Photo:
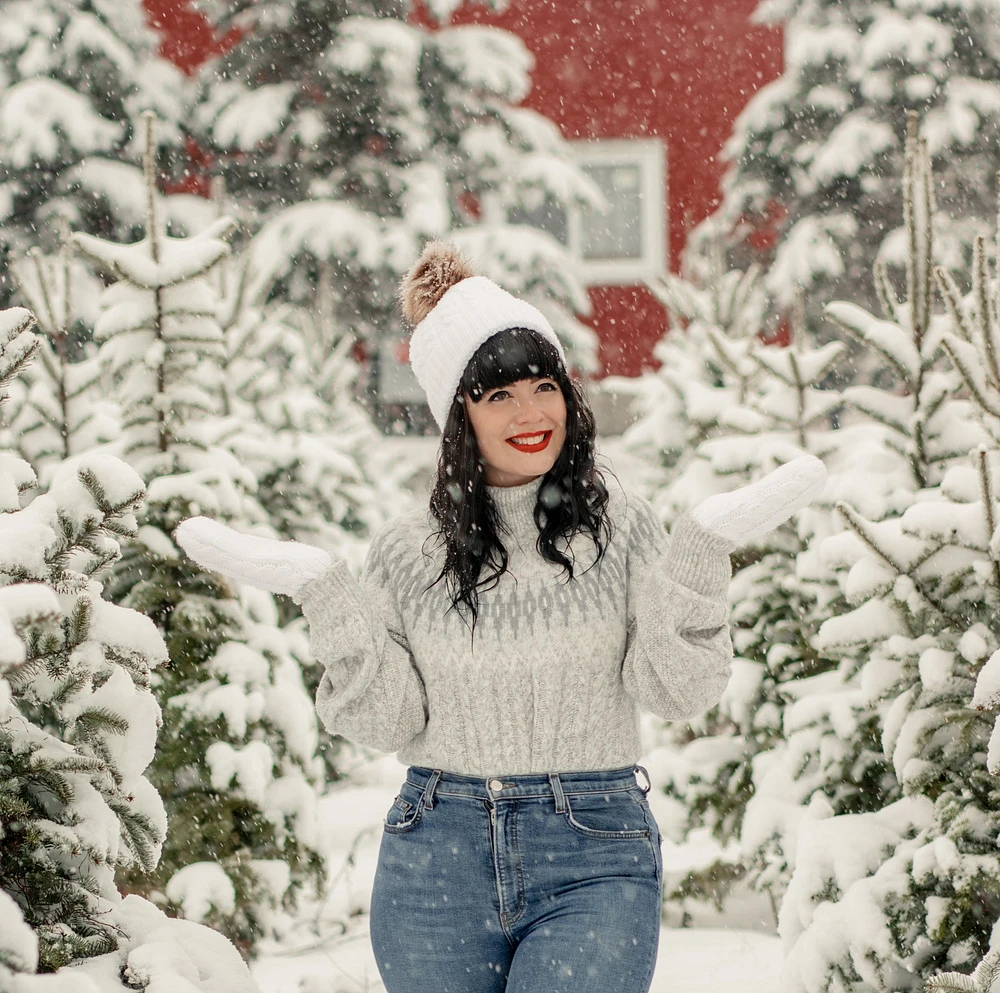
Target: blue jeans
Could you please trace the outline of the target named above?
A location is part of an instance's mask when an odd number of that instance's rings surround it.
[[[386,815],[371,903],[370,933],[378,968],[388,993],[648,993],[654,969],[659,939],[662,886],[661,836],[646,799],[649,787],[639,787],[633,767],[605,771],[519,775],[485,779],[411,766],[398,796]]]

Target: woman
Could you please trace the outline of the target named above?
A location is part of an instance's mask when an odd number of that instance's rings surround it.
[[[771,529],[814,496],[826,477],[821,462],[804,456],[744,490],[710,499],[677,522],[669,539],[647,502],[606,483],[595,464],[595,424],[581,389],[568,377],[562,348],[543,314],[472,271],[448,246],[433,243],[404,280],[403,309],[412,324],[411,361],[443,436],[430,506],[391,521],[375,535],[359,582],[318,548],[245,536],[199,517],[180,525],[177,538],[197,562],[264,588],[293,595],[309,621],[311,649],[326,669],[317,697],[318,713],[329,730],[388,752],[410,766],[385,822],[371,904],[371,940],[388,993],[646,993],[652,980],[660,927],[662,868],[659,830],[637,777],[639,707],[669,719],[689,719],[717,702],[729,678],[732,653],[728,627],[729,552],[741,541]]]

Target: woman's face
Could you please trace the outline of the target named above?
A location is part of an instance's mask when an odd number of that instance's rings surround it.
[[[513,486],[525,484],[549,471],[554,464],[565,442],[567,411],[564,397],[558,384],[551,378],[523,379],[503,387],[486,391],[477,402],[465,396],[465,405],[485,467],[486,483],[492,486]]]

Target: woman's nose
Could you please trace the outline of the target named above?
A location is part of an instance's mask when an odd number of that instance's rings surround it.
[[[538,416],[538,412],[533,400],[521,400],[517,401],[516,419],[520,421],[535,420]]]

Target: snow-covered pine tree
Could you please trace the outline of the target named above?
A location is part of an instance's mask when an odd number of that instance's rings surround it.
[[[215,925],[249,952],[263,933],[277,929],[300,886],[322,874],[315,836],[316,723],[314,710],[278,622],[274,599],[247,589],[240,594],[220,577],[202,572],[174,546],[170,535],[181,519],[201,513],[241,526],[263,525],[263,514],[252,498],[254,479],[228,452],[209,443],[221,387],[224,344],[209,273],[226,254],[233,222],[225,217],[190,239],[167,237],[157,213],[153,160],[153,117],[147,114],[147,226],[144,240],[124,246],[83,234],[74,235],[75,246],[112,278],[94,334],[114,381],[114,391],[122,412],[122,435],[116,447],[148,484],[147,504],[137,538],[126,547],[108,586],[114,600],[152,617],[168,646],[171,664],[158,674],[153,687],[163,709],[164,724],[150,777],[163,796],[171,824],[161,860],[152,877],[124,877],[130,889],[151,893],[174,911]]]
[[[782,712],[802,681],[834,665],[811,648],[810,640],[815,628],[815,596],[797,575],[797,561],[810,536],[803,520],[793,520],[734,554],[731,624],[735,651],[734,676],[720,704],[689,725],[673,725],[669,737],[678,755],[666,792],[680,800],[686,812],[685,832],[707,826],[723,846],[739,838],[746,805],[754,790],[754,771],[762,758],[782,741]],[[698,445],[684,469],[657,501],[673,515],[709,495],[742,485],[806,452],[829,460],[837,451],[837,436],[831,429],[831,417],[841,403],[838,392],[820,388],[845,351],[842,343],[832,342],[819,348],[809,346],[800,328],[786,346],[762,344],[755,336],[731,340],[720,326],[707,326],[716,355],[726,356],[745,343],[738,356],[757,370],[750,387],[737,403],[716,402],[716,419],[707,426],[710,436]],[[718,898],[726,880],[761,867],[750,852],[736,865],[714,864],[682,881],[680,893]],[[762,888],[772,889],[771,879],[757,879]],[[724,386],[718,391],[723,399],[730,394]]]
[[[355,337],[338,323],[330,269],[316,291],[314,309],[274,300],[271,283],[258,278],[256,238],[241,256],[223,269],[220,277],[221,321],[225,343],[222,433],[216,439],[256,476],[256,499],[279,536],[318,545],[360,567],[371,535],[386,519],[405,508],[410,497],[401,484],[414,470],[402,460],[392,458],[378,442],[382,435],[355,396],[360,369],[352,354]]]
[[[148,873],[156,866],[167,824],[161,799],[143,773],[153,754],[161,712],[149,688],[152,670],[167,661],[166,647],[150,619],[104,600],[98,576],[119,556],[119,541],[137,534],[135,515],[145,492],[140,477],[123,462],[105,454],[86,454],[61,463],[48,490],[21,509],[21,494],[37,482],[30,465],[10,453],[0,453],[0,884],[0,983],[13,972],[51,971],[71,961],[108,952],[117,946],[117,931],[108,914],[119,899],[113,878],[117,869]],[[37,349],[30,311],[0,310],[0,392]]]
[[[939,200],[937,259],[951,269],[967,263],[974,235],[988,233],[1000,116],[1000,49],[994,0],[912,0],[763,0],[754,16],[784,29],[785,73],[756,94],[739,117],[725,153],[732,165],[725,178],[721,218],[738,243],[760,224],[776,225],[781,234],[769,265],[768,284],[779,305],[791,307],[798,291],[804,291],[810,314],[820,319],[823,305],[831,299],[849,299],[874,309],[875,301],[868,278],[872,259],[878,256],[902,266],[907,252],[892,178],[902,172],[904,118],[908,111],[920,112],[934,163]],[[736,258],[759,255],[743,243]]]
[[[1000,980],[1000,949],[994,949],[981,960],[971,974],[953,972],[941,973],[931,977],[924,986],[925,993],[992,993]]]
[[[596,336],[573,315],[590,309],[565,247],[535,226],[507,222],[578,202],[597,203],[600,195],[572,161],[555,125],[535,112],[516,105],[528,91],[531,56],[521,41],[506,31],[482,26],[443,26],[433,31],[407,20],[407,4],[380,0],[346,6],[338,0],[270,0],[255,4],[246,40],[206,69],[197,140],[211,151],[230,192],[264,228],[255,240],[256,268],[277,299],[315,309],[317,291],[330,284],[337,325],[363,342],[376,365],[386,340],[402,338],[395,307],[395,286],[425,240],[470,228],[462,247],[496,267],[484,273],[540,306],[551,318],[573,364],[586,373],[596,368]]]
[[[837,438],[838,455],[831,459],[827,499],[854,506],[869,522],[890,522],[922,498],[923,489],[940,482],[949,467],[964,460],[969,446],[982,436],[967,401],[958,397],[961,381],[942,361],[940,342],[946,316],[935,312],[933,276],[933,198],[929,158],[911,117],[903,184],[907,239],[906,299],[898,302],[882,261],[874,269],[885,316],[881,320],[855,304],[831,303],[827,312],[892,371],[893,390],[853,384],[843,391],[846,409]],[[824,633],[810,641],[815,652],[838,661],[837,668],[802,681],[783,712],[783,743],[761,760],[754,772],[755,790],[747,805],[741,843],[779,893],[794,870],[799,824],[835,814],[878,809],[899,795],[900,787],[879,743],[879,711],[862,690],[860,671],[888,620],[879,614],[867,621],[865,610],[838,628],[837,623],[864,594],[850,568],[862,550],[857,537],[843,533],[844,519],[818,506],[805,514],[810,542],[797,559],[797,574],[817,598],[810,624]]]
[[[360,370],[351,353],[354,337],[338,327],[330,301],[331,285],[321,287],[314,311],[287,303],[254,303],[249,277],[252,247],[229,267],[220,263],[221,321],[226,349],[223,385],[223,416],[210,423],[214,443],[230,452],[256,479],[256,499],[277,535],[319,546],[346,560],[359,571],[372,534],[386,519],[405,510],[414,498],[404,484],[418,470],[382,445],[380,430],[355,398],[354,385]],[[285,597],[278,605],[291,652],[300,664],[307,691],[314,697],[323,670],[308,651],[308,633],[299,609]],[[344,739],[319,728],[319,749],[328,782],[343,776]]]
[[[752,266],[746,271],[725,268],[720,237],[709,237],[703,229],[697,245],[690,246],[686,254],[683,274],[665,273],[648,285],[670,314],[670,330],[654,345],[653,354],[661,366],[654,372],[646,372],[636,379],[614,378],[607,381],[614,390],[630,395],[637,417],[621,440],[627,450],[663,470],[662,479],[653,496],[658,500],[666,494],[670,483],[682,473],[702,441],[720,431],[719,422],[727,410],[744,404],[761,369],[748,356],[764,326],[766,304],[757,267]],[[672,519],[675,509],[668,503],[657,509]]]
[[[975,243],[971,293],[964,302],[945,270],[936,271],[951,318],[931,314],[931,271],[923,268],[915,282],[924,307],[909,308],[917,345],[909,361],[945,352],[956,371],[925,372],[921,391],[931,397],[954,392],[947,379],[960,376],[977,416],[977,425],[955,420],[948,429],[947,450],[966,444],[968,458],[918,466],[919,455],[937,450],[928,418],[914,420],[921,432],[907,452],[917,484],[901,516],[873,522],[845,503],[839,506],[848,530],[833,539],[836,555],[851,566],[845,588],[853,609],[824,623],[815,642],[822,649],[863,648],[858,688],[863,701],[876,716],[878,741],[900,785],[874,813],[814,820],[800,826],[798,858],[781,913],[780,929],[787,949],[785,987],[790,991],[893,990],[917,988],[922,980],[942,969],[969,970],[989,950],[1000,914],[1000,864],[997,847],[1000,819],[996,776],[1000,773],[995,726],[1000,715],[999,666],[1000,551],[996,518],[1000,505],[1000,328],[996,282],[982,238]],[[881,328],[884,347],[903,357],[895,326]]]
[[[27,369],[23,377],[28,388],[24,391],[11,425],[18,451],[31,464],[44,488],[48,484],[48,472],[65,459],[110,441],[118,434],[118,414],[115,405],[100,395],[101,368],[90,340],[91,330],[87,317],[96,315],[96,295],[93,281],[83,264],[72,256],[67,235],[58,255],[49,258],[34,248],[13,267],[19,294],[27,301],[42,334],[38,360]]]
[[[0,303],[9,299],[13,290],[7,263],[36,246],[49,255],[57,250],[64,222],[89,233],[126,238],[141,236],[144,202],[141,163],[142,145],[136,134],[139,110],[152,107],[172,126],[161,129],[161,163],[169,169],[181,136],[177,123],[186,117],[183,97],[191,89],[177,69],[155,55],[156,39],[146,26],[140,3],[111,0],[12,0],[4,4],[0,53]],[[187,197],[173,205],[181,218]]]

